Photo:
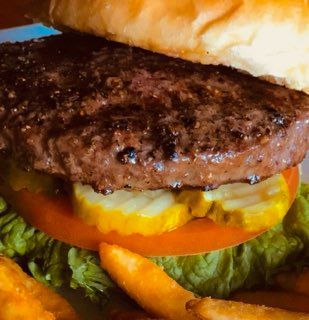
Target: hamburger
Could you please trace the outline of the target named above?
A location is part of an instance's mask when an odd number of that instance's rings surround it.
[[[20,262],[36,279],[55,287],[66,285],[84,290],[85,295],[96,301],[106,300],[117,288],[99,264],[97,250],[101,242],[116,244],[148,257],[184,287],[201,296],[227,297],[236,289],[270,285],[273,277],[278,271],[309,266],[309,232],[308,185],[300,185],[298,164],[305,158],[309,145],[308,5],[305,1],[283,2],[278,6],[275,1],[181,1],[81,1],[35,1],[31,13],[34,18],[62,29],[63,34],[22,43],[8,43],[0,45],[0,122],[1,180],[0,251]]]

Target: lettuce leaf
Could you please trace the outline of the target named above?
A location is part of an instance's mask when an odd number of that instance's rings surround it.
[[[73,247],[69,250],[68,257],[68,261],[72,274],[70,284],[71,288],[75,289],[82,288],[88,298],[89,297],[94,301],[99,302],[100,299],[104,294],[107,298],[109,290],[115,287],[114,283],[110,279],[100,266],[99,257],[91,251]]]
[[[201,296],[208,295],[216,297],[226,297],[233,291],[240,288],[251,288],[255,286],[264,286],[271,283],[272,276],[283,268],[301,267],[309,264],[309,185],[303,184],[297,198],[283,222],[256,238],[238,246],[199,255],[151,258],[151,260],[163,268],[173,278],[183,286]],[[77,289],[82,289],[87,297],[96,302],[106,301],[111,291],[115,290],[115,285],[104,271],[100,268],[98,255],[94,252],[70,246],[51,238],[27,224],[14,210],[8,208],[4,200],[0,198],[0,253],[7,255],[15,259],[23,266],[38,280],[48,285],[56,287],[65,285]]]
[[[288,235],[293,236],[293,235],[299,237],[302,241],[304,245],[304,258],[309,264],[309,184],[302,184],[297,198],[294,202],[288,214],[284,220],[283,223],[285,231]]]
[[[232,292],[240,288],[251,288],[257,286],[264,286],[271,283],[272,276],[283,268],[300,267],[304,265],[309,265],[309,185],[302,184],[301,189],[291,208],[281,224],[278,225],[256,238],[238,246],[201,255],[172,257],[165,257],[153,258],[152,260],[159,265],[173,278],[184,287],[202,296],[226,297]]]
[[[39,281],[49,286],[58,287],[65,285],[75,289],[81,288],[87,297],[96,302],[105,302],[109,293],[115,286],[102,268],[100,268],[99,259],[97,254],[93,252],[73,247],[51,238],[44,233],[27,224],[24,219],[12,210],[8,210],[5,201],[0,198],[0,253],[4,254],[14,259],[23,266]]]

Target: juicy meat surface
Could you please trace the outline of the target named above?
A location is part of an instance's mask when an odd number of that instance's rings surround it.
[[[33,41],[13,44],[1,44],[0,49],[0,149],[4,155],[14,158],[24,169],[31,168],[61,177],[73,182],[80,181],[106,193],[121,188],[144,189],[173,188],[214,188],[225,183],[240,181],[254,183],[297,164],[303,159],[309,146],[309,95],[268,83],[228,68],[195,64],[96,38],[73,34],[65,34]]]

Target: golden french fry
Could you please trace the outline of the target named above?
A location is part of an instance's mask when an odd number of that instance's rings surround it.
[[[35,319],[44,320],[56,320],[53,314],[45,310],[40,302],[32,297],[26,294],[15,292],[9,292],[5,290],[0,289],[0,320],[31,320]]]
[[[277,285],[278,286],[283,289],[289,291],[291,291],[309,296],[309,269],[305,269],[303,272],[299,273],[284,272],[279,274],[275,277],[275,281]]]
[[[78,320],[79,318],[74,310],[65,299],[24,273],[18,265],[10,259],[0,255],[0,290],[5,293],[2,296],[8,296],[12,298],[11,302],[6,300],[7,310],[13,310],[11,312],[18,312],[18,310],[14,311],[13,301],[19,301],[18,305],[14,305],[17,310],[21,304],[27,310],[26,302],[29,301],[29,313],[31,310],[33,305],[37,307],[33,308],[37,311],[41,309],[45,312],[44,314],[50,316],[43,319],[70,320]],[[0,320],[7,318],[2,318],[3,308],[0,308]],[[41,317],[33,316],[28,319],[41,319]],[[5,300],[0,300],[0,305],[2,306]]]
[[[187,301],[194,299],[194,295],[180,286],[172,279],[159,267],[146,258],[115,245],[109,245],[103,242],[100,246],[101,265],[121,288],[144,309],[157,317],[165,319],[172,319],[183,320],[197,319],[186,311],[185,305]]]
[[[263,306],[241,303],[243,302],[228,301],[216,299],[208,298],[204,298],[199,300],[198,299],[187,302],[187,309],[194,315],[200,319],[205,320],[309,320],[309,314],[301,313],[297,313],[279,309],[271,308]]]
[[[162,319],[154,318],[152,317],[143,312],[137,311],[131,311],[115,310],[109,314],[109,319],[112,320],[160,320]]]
[[[241,291],[234,294],[231,298],[233,300],[254,304],[265,305],[271,307],[285,309],[292,311],[305,312],[309,313],[309,300],[308,296],[291,292],[279,291],[270,291],[262,290],[260,291]]]

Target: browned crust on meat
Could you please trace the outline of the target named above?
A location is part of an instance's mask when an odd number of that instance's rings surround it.
[[[5,44],[0,46],[0,150],[7,155],[13,157],[24,167],[29,167],[70,180],[90,184],[100,191],[114,190],[129,187],[135,189],[181,188],[190,187],[213,188],[225,183],[239,181],[256,182],[297,164],[303,159],[309,146],[309,98],[306,94],[268,83],[223,67],[205,66],[167,57],[92,37],[68,34],[19,44]]]

